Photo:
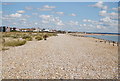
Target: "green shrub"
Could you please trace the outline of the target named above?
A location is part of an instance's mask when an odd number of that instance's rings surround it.
[[[24,40],[11,40],[13,41],[8,41],[4,43],[4,46],[20,46],[25,44],[27,42]]]
[[[11,34],[3,34],[3,37],[11,37]]]
[[[49,38],[49,36],[57,36],[57,34],[55,33],[48,33],[46,34]]]
[[[36,36],[35,39],[37,40],[41,40],[44,39],[40,36]]]
[[[14,35],[10,37],[14,38],[18,38],[20,37],[16,35]]]
[[[32,41],[32,37],[30,36],[26,36],[28,35],[22,37],[22,39],[24,39],[28,41]]]

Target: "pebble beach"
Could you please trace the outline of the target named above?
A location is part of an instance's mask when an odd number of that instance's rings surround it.
[[[58,34],[58,36],[54,36],[50,37],[45,41],[46,40],[36,41],[30,41],[28,42],[24,45],[16,47],[12,47],[8,50],[2,52],[2,78],[5,79],[117,79],[118,77],[118,47],[103,43],[95,41],[99,39],[84,37],[77,37],[65,34]]]

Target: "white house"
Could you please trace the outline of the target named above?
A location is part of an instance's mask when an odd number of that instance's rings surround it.
[[[34,32],[38,32],[43,31],[39,28],[34,28],[36,29],[32,31]]]
[[[48,29],[46,29],[42,31],[48,32],[51,30]]]

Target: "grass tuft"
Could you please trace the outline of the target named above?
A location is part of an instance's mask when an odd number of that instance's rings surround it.
[[[38,40],[38,41],[44,39],[40,36],[36,36],[35,39]]]
[[[28,35],[22,37],[22,39],[24,39],[28,41],[32,41],[32,37],[30,36],[26,36]]]
[[[16,46],[20,46],[25,44],[27,42],[24,40],[11,40],[13,41],[8,41],[4,43],[4,46],[12,46],[12,47]]]

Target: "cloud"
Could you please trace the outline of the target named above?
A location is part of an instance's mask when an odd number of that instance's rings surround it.
[[[52,15],[40,15],[39,17],[43,19],[42,22],[43,23],[52,23],[56,25],[64,25],[64,22],[63,24],[62,19],[61,21],[59,17],[55,17]]]
[[[44,5],[43,8],[51,9],[56,8],[55,6]]]
[[[37,8],[38,10],[43,11],[50,11],[54,9],[55,8],[57,7],[53,6],[45,5],[41,8]]]
[[[63,15],[65,13],[63,12],[54,12],[59,15]]]
[[[101,25],[97,25],[96,28],[101,29],[102,29],[102,26]]]
[[[114,20],[109,17],[105,17],[99,20],[103,23],[104,26],[111,27],[118,27],[118,20]]]
[[[98,22],[93,20],[87,19],[83,19],[83,22],[94,23],[95,24],[96,23],[97,25]]]
[[[112,10],[118,11],[118,8],[112,8]]]
[[[107,22],[111,23],[112,21],[113,20],[109,17],[106,17],[102,18],[99,20],[106,23]]]
[[[71,16],[75,16],[77,15],[73,13],[71,14],[69,15]]]
[[[21,17],[22,15],[23,14],[16,13],[14,14],[8,15],[11,17]]]
[[[108,7],[104,5],[105,4],[101,1],[97,2],[97,3],[93,5],[88,5],[90,6],[98,8],[105,9],[105,10],[109,8]]]
[[[100,16],[109,17],[112,19],[118,19],[118,13],[114,12],[109,13],[108,14],[106,10],[103,10],[99,12],[99,14]]]
[[[87,19],[83,19],[83,22],[87,22]]]
[[[107,15],[107,11],[105,10],[101,10],[103,11],[99,11],[99,15],[102,16],[106,16]]]
[[[109,14],[112,16],[118,16],[118,13],[112,12]]]
[[[56,24],[62,26],[60,25],[64,25],[64,24],[60,19],[57,23],[56,21]]]
[[[43,11],[50,11],[54,9],[50,9],[42,8],[37,8],[38,10]]]
[[[42,19],[42,23],[47,24],[45,23],[49,23],[49,21],[43,20]]]
[[[79,25],[79,22],[77,21],[69,21],[69,25]]]
[[[20,14],[22,14],[26,12],[24,10],[20,10],[16,12]]]
[[[36,22],[33,24],[38,25],[38,23]]]
[[[51,15],[42,15],[38,16],[41,17],[43,19],[47,19],[51,18]]]

